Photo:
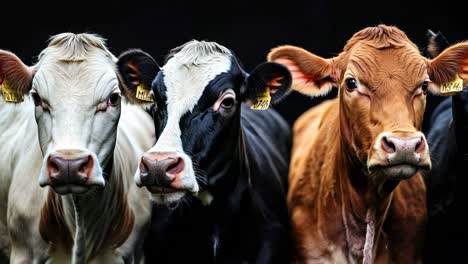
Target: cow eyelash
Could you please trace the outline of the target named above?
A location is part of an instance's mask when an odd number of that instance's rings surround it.
[[[429,81],[425,80],[421,85],[421,88],[424,94],[427,94],[428,87],[429,85]]]
[[[357,86],[357,82],[355,78],[351,77],[349,77],[345,79],[345,84],[346,88],[348,91],[352,91],[358,88]]]
[[[96,112],[104,112],[110,107],[116,107],[119,105],[121,98],[121,97],[120,93],[116,92],[114,92],[108,96],[106,100],[100,103],[96,106]]]
[[[38,106],[42,106],[42,100],[38,94],[37,92],[31,92],[31,96],[36,107]]]
[[[121,96],[120,95],[119,93],[113,93],[108,97],[107,101],[107,105],[109,106],[116,107],[120,101]]]
[[[423,94],[426,95],[428,90],[430,80],[426,80],[421,83],[421,84],[417,86],[417,88],[414,93],[414,96],[418,96]]]
[[[228,95],[224,97],[221,103],[221,107],[226,108],[224,109],[229,109],[233,107],[235,103],[235,97],[232,95]]]
[[[40,107],[44,110],[42,111],[48,111],[49,109],[48,105],[39,95],[36,91],[31,91],[30,94],[36,107]]]
[[[236,102],[236,97],[234,92],[232,89],[228,89],[220,96],[213,106],[213,110],[216,111],[225,110],[229,110],[235,106]]]

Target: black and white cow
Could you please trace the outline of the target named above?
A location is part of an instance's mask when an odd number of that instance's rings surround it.
[[[466,211],[468,203],[468,96],[468,89],[465,82],[465,87],[463,91],[442,101],[435,109],[429,121],[429,131],[427,137],[430,148],[433,167],[431,173],[426,176],[428,213],[428,225],[425,246],[425,263],[468,263],[468,238],[466,230],[468,219]],[[450,45],[440,33],[435,34],[430,33],[429,50],[434,57]]]
[[[286,263],[289,252],[288,246],[289,230],[286,202],[287,179],[291,142],[291,131],[286,122],[273,110],[260,111],[252,110],[242,102],[253,102],[259,94],[269,91],[272,102],[276,102],[289,91],[291,76],[287,68],[275,63],[263,63],[256,67],[250,75],[243,70],[234,54],[228,49],[216,43],[193,40],[173,50],[168,56],[165,65],[160,69],[150,55],[138,50],[130,50],[119,57],[118,67],[127,89],[126,95],[135,102],[140,101],[135,95],[147,86],[154,101],[150,106],[156,128],[157,144],[142,156],[140,169],[135,176],[137,185],[147,187],[155,204],[152,233],[147,244],[147,257],[150,262],[173,263]]]

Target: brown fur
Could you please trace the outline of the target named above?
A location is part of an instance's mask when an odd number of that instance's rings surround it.
[[[65,219],[61,196],[50,190],[49,190],[47,199],[41,211],[41,215],[39,227],[40,234],[44,240],[52,245],[52,250],[54,250],[55,246],[59,246],[70,253],[73,245],[73,241],[72,234],[65,222]],[[96,245],[92,250],[90,256],[91,258],[103,249],[110,248],[117,248],[123,244],[128,238],[132,230],[134,223],[134,215],[127,202],[127,195],[123,195],[123,188],[121,185],[116,192],[117,194],[113,197],[117,200],[115,209],[112,213],[114,217],[110,220],[108,232],[104,237],[107,239],[101,243]]]
[[[295,261],[299,263],[362,262],[367,229],[366,214],[371,213],[375,220],[375,232],[372,258],[375,263],[417,263],[421,261],[421,251],[426,219],[425,186],[420,171],[407,180],[390,181],[382,171],[370,171],[367,164],[376,154],[375,146],[379,135],[385,130],[402,137],[413,135],[420,130],[425,106],[425,96],[420,87],[423,81],[429,78],[438,85],[452,79],[457,72],[463,72],[463,62],[467,59],[466,44],[455,45],[431,61],[421,55],[415,44],[398,28],[381,25],[357,32],[347,43],[342,53],[331,59],[325,59],[297,47],[285,46],[273,49],[268,58],[285,65],[293,72],[293,88],[313,96],[323,93],[324,87],[339,86],[339,97],[307,112],[298,119],[294,127],[294,142],[290,169],[288,201],[292,223],[292,231],[295,242]],[[358,80],[360,91],[349,91],[344,87],[348,74]],[[427,154],[421,158],[429,159]]]
[[[128,238],[132,230],[134,223],[135,218],[131,209],[128,204],[127,195],[122,194],[118,196],[120,201],[118,202],[117,211],[120,211],[115,215],[121,216],[113,218],[110,224],[111,228],[108,233],[105,237],[108,237],[108,245],[114,248],[121,246]]]
[[[32,78],[32,70],[21,61],[17,56],[12,53],[6,51],[0,50],[0,85],[7,79],[12,89],[16,90],[19,94],[24,94],[28,92],[31,86]]]
[[[337,137],[340,133],[339,116],[339,100],[332,100],[319,109],[313,109],[307,112],[295,123],[294,134],[299,133],[301,138],[295,137],[290,174],[290,186],[288,198],[288,203],[293,224],[293,234],[296,244],[296,261],[300,263],[317,262],[331,256],[334,250],[339,249],[361,261],[366,227],[365,219],[367,208],[382,213],[388,199],[376,200],[375,188],[363,177],[360,168],[346,157],[352,153]],[[393,190],[393,199],[386,219],[379,218],[383,225],[383,234],[377,247],[375,258],[377,263],[414,263],[419,259],[424,225],[426,217],[425,200],[425,189],[422,177],[420,174],[402,182]],[[348,228],[351,234],[349,244],[347,240],[343,217],[347,218]],[[303,134],[305,126],[312,133],[316,134],[315,138],[311,140]],[[316,118],[320,115],[318,120],[310,119],[311,115]],[[342,213],[342,207],[346,208],[344,217]]]
[[[455,45],[447,49],[434,59],[430,63],[429,74],[434,82],[439,85],[445,83],[452,81],[457,73],[461,73],[468,74],[468,65],[465,65],[465,68],[460,67],[463,60],[468,58],[468,42],[464,42]],[[468,83],[465,79],[465,84]],[[467,78],[468,76],[464,77]]]
[[[61,198],[62,197],[49,189],[47,199],[41,211],[41,215],[39,225],[39,231],[42,237],[46,242],[54,244],[61,244],[71,255],[71,249],[73,245],[73,241],[72,234],[66,225],[64,213]]]

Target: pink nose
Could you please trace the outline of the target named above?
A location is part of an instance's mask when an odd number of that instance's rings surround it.
[[[383,150],[389,154],[404,155],[409,155],[420,154],[425,148],[425,139],[423,136],[419,136],[412,138],[403,138],[388,136],[383,136],[381,140],[381,146]]]
[[[170,187],[171,183],[175,181],[177,174],[183,171],[185,166],[182,158],[177,155],[173,153],[146,153],[141,157],[140,168],[140,173],[141,185],[147,186]]]
[[[74,151],[72,155],[67,151],[56,151],[58,152],[51,153],[47,160],[47,169],[50,181],[51,186],[71,184],[80,185],[86,185],[91,173],[93,167],[94,161],[91,155]]]

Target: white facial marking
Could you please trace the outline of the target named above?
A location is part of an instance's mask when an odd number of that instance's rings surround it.
[[[193,110],[209,82],[222,73],[228,72],[231,66],[231,54],[227,49],[216,44],[194,41],[189,43],[171,58],[162,69],[164,76],[164,82],[166,87],[167,107],[167,123],[155,146],[147,152],[168,152],[175,153],[184,159],[185,165],[184,171],[181,172],[181,180],[183,188],[190,192],[195,193],[199,192],[199,187],[196,181],[195,175],[190,156],[184,153],[181,137],[181,131],[179,123],[183,115]],[[165,194],[165,199],[174,201],[183,197],[184,194],[174,193],[169,195]],[[160,200],[160,194],[152,195],[155,201]],[[213,48],[221,48],[222,52]]]

